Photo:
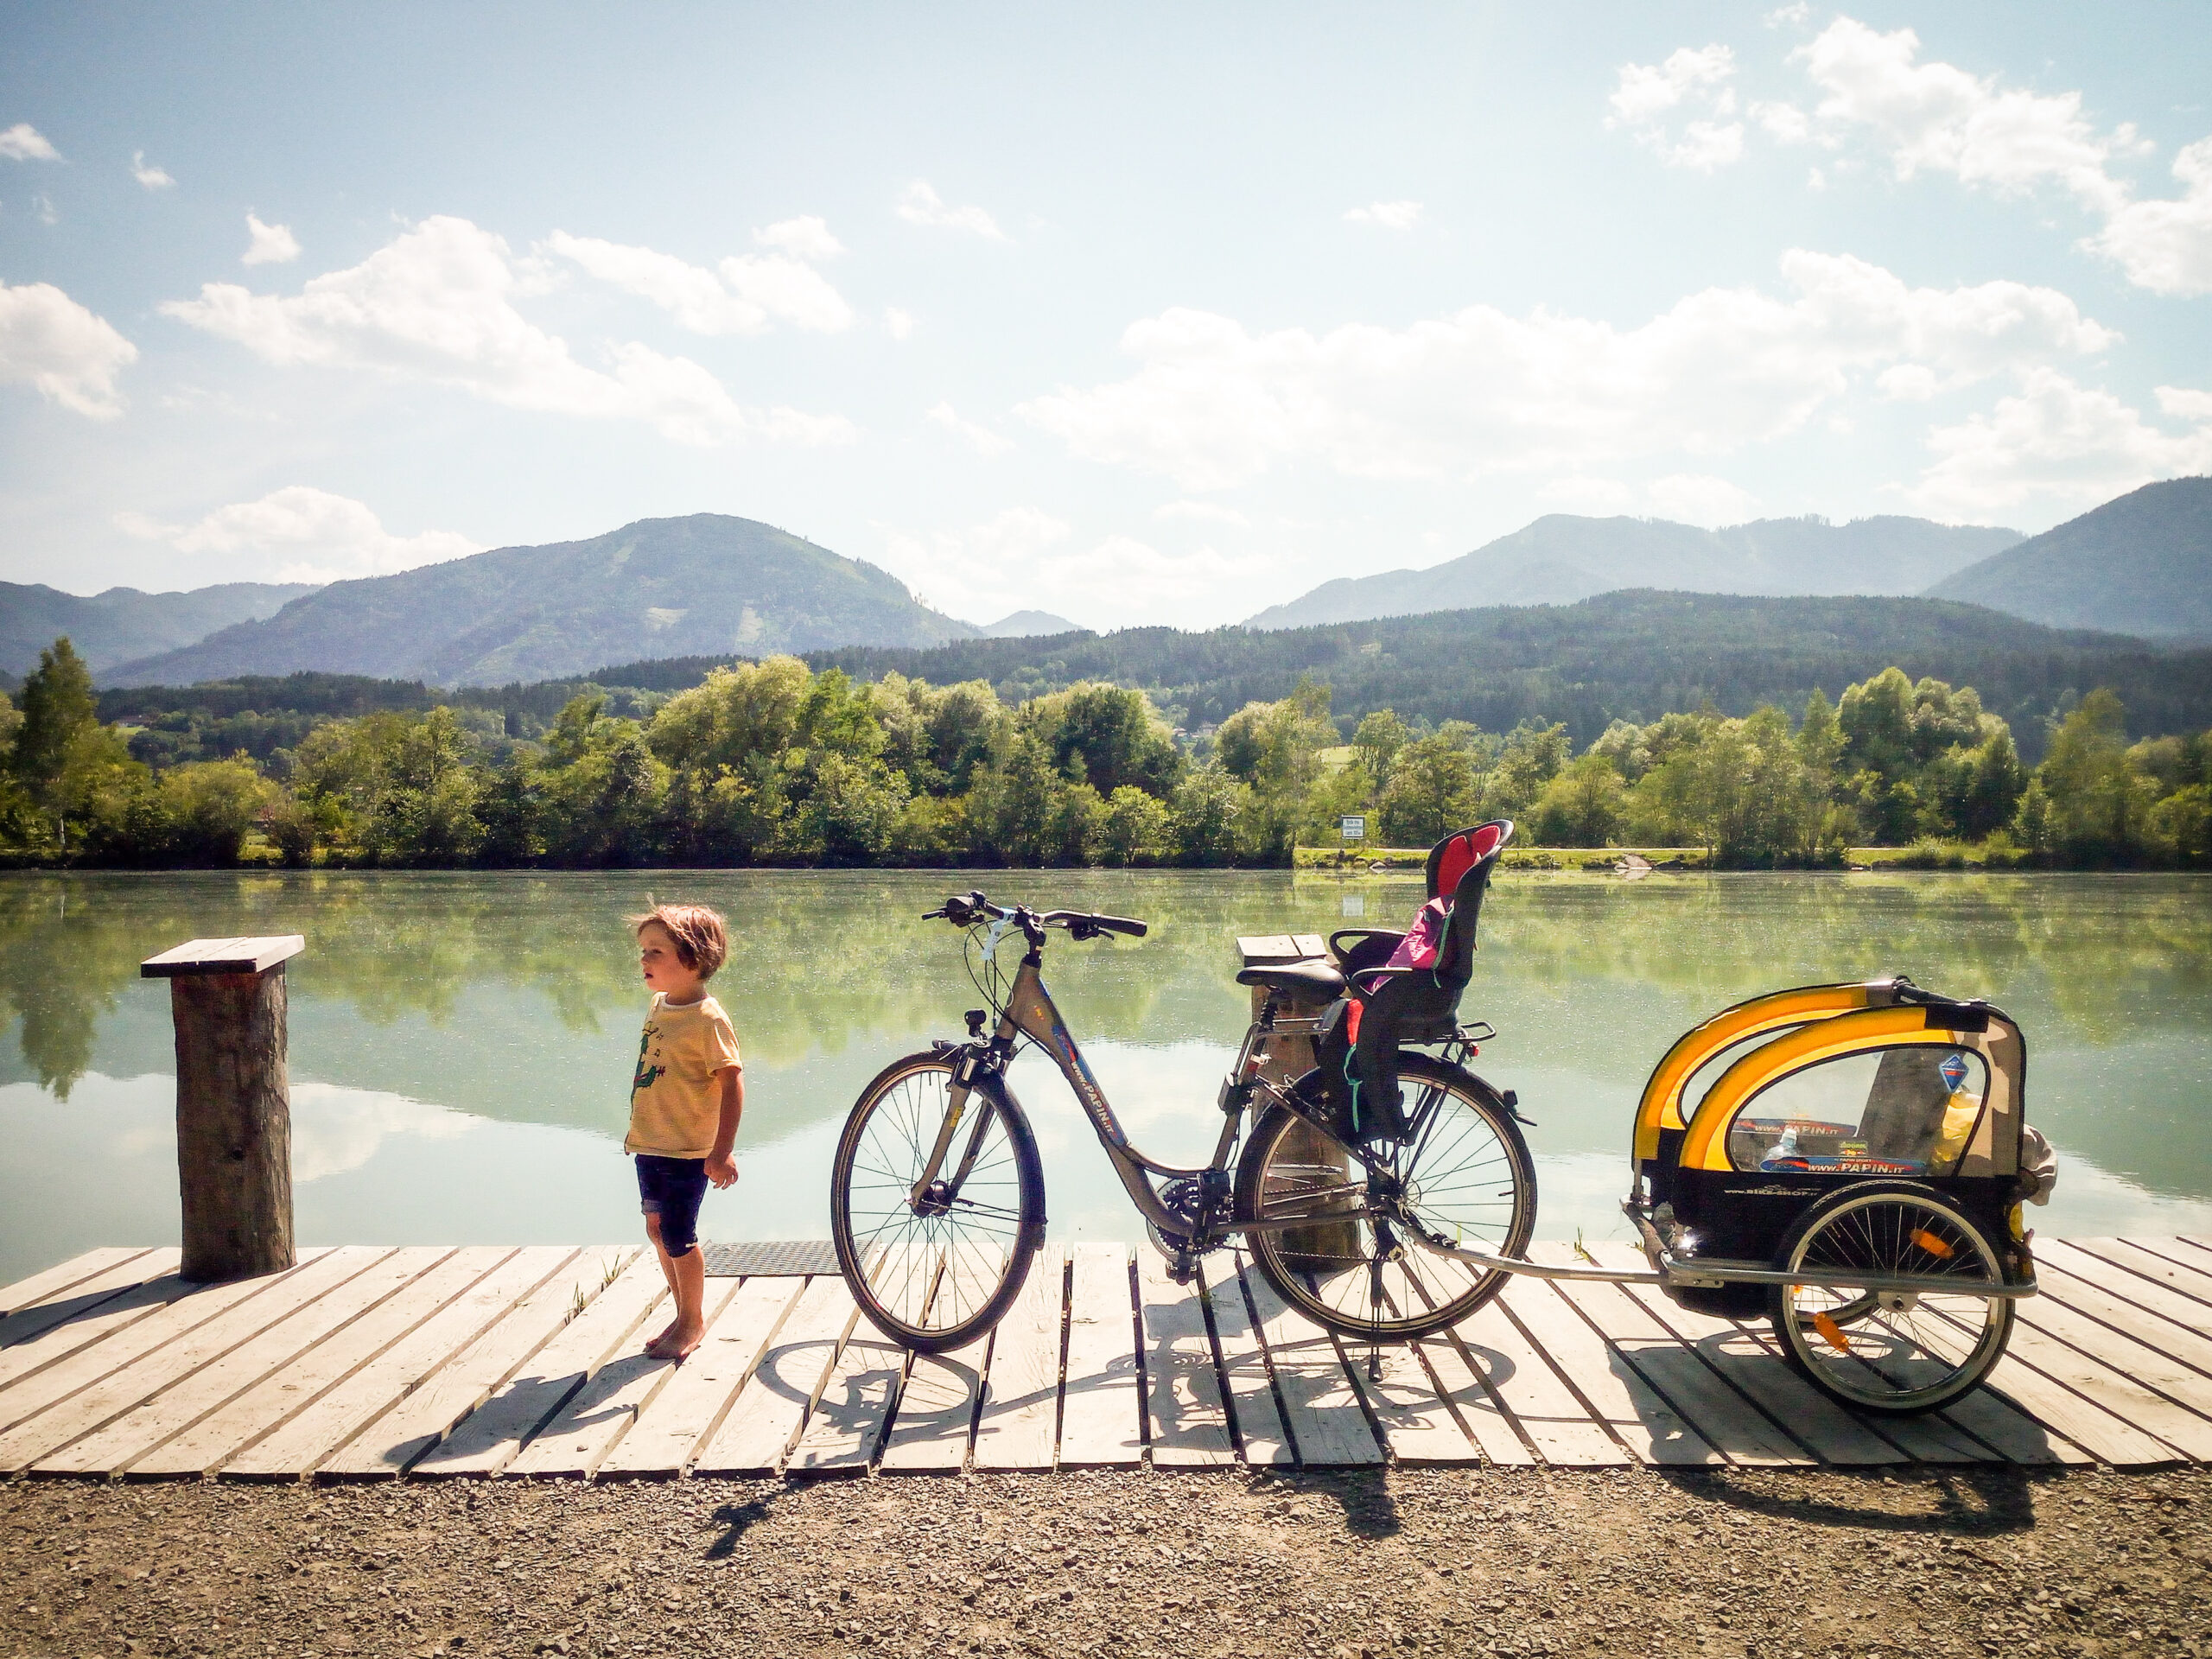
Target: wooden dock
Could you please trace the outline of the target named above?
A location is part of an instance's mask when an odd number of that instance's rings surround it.
[[[640,1346],[671,1315],[658,1268],[634,1247],[346,1247],[306,1250],[288,1273],[208,1287],[175,1278],[175,1249],[101,1249],[0,1291],[0,1475],[249,1480],[849,1475],[1154,1466],[1449,1465],[1869,1466],[1910,1462],[2139,1466],[2212,1459],[2212,1238],[2162,1237],[2041,1242],[2042,1295],[2024,1303],[2010,1351],[1987,1386],[1939,1414],[1906,1420],[1860,1416],[1827,1402],[1786,1367],[1764,1326],[1689,1314],[1647,1288],[1523,1280],[1452,1332],[1382,1350],[1381,1381],[1369,1379],[1365,1352],[1292,1314],[1229,1252],[1207,1258],[1201,1284],[1176,1287],[1150,1250],[1093,1244],[1049,1247],[996,1332],[955,1354],[912,1356],[875,1334],[834,1274],[709,1279],[706,1344],[681,1366],[645,1358]],[[1599,1260],[1626,1266],[1633,1253],[1601,1245]]]

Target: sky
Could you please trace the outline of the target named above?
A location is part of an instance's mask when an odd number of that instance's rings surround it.
[[[935,607],[977,623],[1033,607],[1094,626],[1230,622],[1327,580],[1452,559],[1548,512],[1626,514],[1719,526],[1763,517],[1905,514],[2038,531],[2152,479],[2212,472],[2212,9],[2199,4],[1113,6],[30,5],[0,3],[0,578],[77,592],[372,575],[493,547],[583,539],[639,518],[710,511],[762,520],[891,571]]]

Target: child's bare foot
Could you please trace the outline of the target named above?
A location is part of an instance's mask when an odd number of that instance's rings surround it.
[[[697,1349],[703,1338],[703,1324],[696,1326],[679,1327],[663,1344],[659,1357],[681,1361]]]
[[[671,1342],[679,1332],[681,1322],[679,1319],[671,1320],[669,1325],[644,1344],[644,1352],[649,1357],[656,1358],[671,1357]]]

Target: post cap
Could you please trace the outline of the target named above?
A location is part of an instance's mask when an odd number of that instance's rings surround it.
[[[1302,934],[1274,936],[1239,936],[1237,942],[1244,967],[1268,965],[1323,957],[1326,953],[1326,944],[1319,935]]]
[[[225,974],[257,974],[267,970],[304,951],[303,935],[243,937],[192,940],[141,962],[141,977],[153,978]]]

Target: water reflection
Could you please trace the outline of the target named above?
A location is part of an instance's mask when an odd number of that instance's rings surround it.
[[[886,1060],[959,1029],[958,1011],[981,1001],[961,970],[958,935],[918,915],[952,886],[1148,918],[1147,940],[1053,944],[1049,978],[1125,1122],[1155,1155],[1197,1161],[1211,1141],[1213,1088],[1247,1012],[1232,979],[1235,936],[1382,922],[1416,907],[1416,884],[1253,873],[656,873],[627,874],[188,874],[0,877],[0,1272],[11,1275],[91,1244],[174,1238],[173,1055],[166,995],[136,975],[141,957],[192,936],[301,931],[310,944],[290,971],[300,1233],[309,1241],[553,1242],[626,1237],[637,1225],[618,1146],[640,995],[620,918],[655,893],[715,902],[731,917],[736,949],[717,987],[746,1046],[749,1096],[739,1189],[710,1199],[705,1230],[722,1237],[819,1235],[830,1144],[845,1106]],[[1515,874],[1492,894],[1468,1007],[1502,1030],[1478,1065],[1536,1118],[1544,1235],[1616,1236],[1629,1107],[1651,1064],[1678,1032],[1726,1002],[1784,984],[1900,970],[1955,995],[1988,995],[2020,1019],[2031,1041],[2031,1113],[2068,1160],[2057,1203],[2037,1222],[2053,1232],[2212,1226],[2212,882],[2196,877],[1740,876],[1644,880]],[[1054,1233],[1133,1237],[1135,1224],[1058,1077],[1029,1058],[1015,1072],[1044,1143]]]

